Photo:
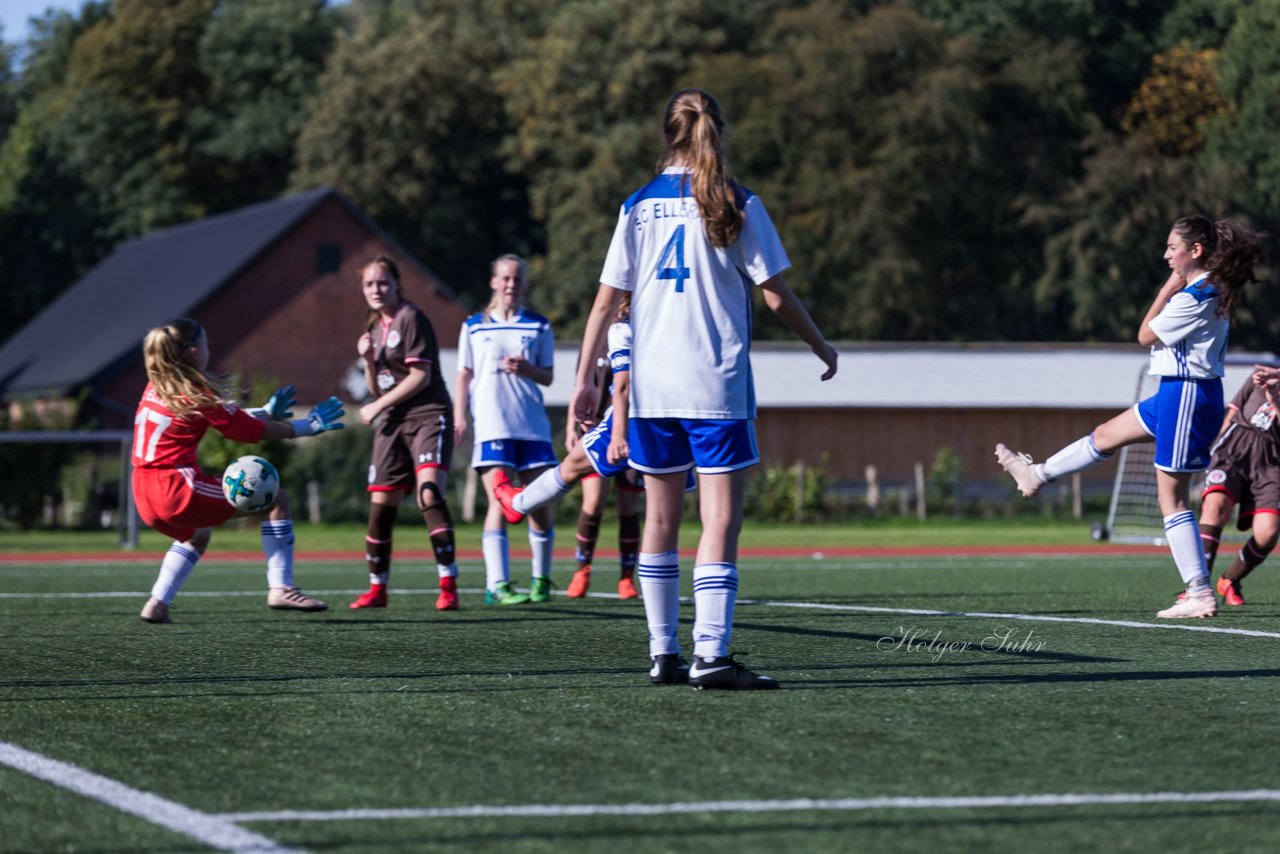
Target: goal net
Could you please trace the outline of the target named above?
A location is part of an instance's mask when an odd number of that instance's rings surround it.
[[[1163,516],[1159,508],[1154,463],[1154,443],[1145,442],[1123,447],[1119,453],[1116,477],[1113,488],[1106,529],[1110,540],[1124,543],[1165,544]],[[1254,365],[1274,363],[1274,354],[1259,354],[1255,358],[1242,354],[1229,357],[1225,360],[1224,397],[1229,402],[1243,382],[1249,378]],[[1144,366],[1138,378],[1135,402],[1141,401],[1155,392],[1160,378],[1149,376]],[[1198,508],[1203,482],[1203,472],[1192,476],[1190,495],[1193,508]],[[1233,535],[1234,527],[1223,531],[1224,539]]]

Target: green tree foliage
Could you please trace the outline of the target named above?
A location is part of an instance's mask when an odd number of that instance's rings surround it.
[[[508,3],[431,3],[428,12],[411,3],[371,6],[352,32],[338,39],[320,83],[321,90],[297,141],[297,168],[291,180],[297,190],[325,184],[339,188],[451,284],[478,305],[487,297],[488,260],[510,250],[530,255],[540,247],[539,229],[528,222],[525,182],[505,167],[499,154],[506,127],[503,101],[494,84],[494,74],[509,50],[493,25]],[[512,15],[505,39],[519,35],[520,17]]]
[[[1164,267],[1160,255],[1171,219],[1191,211],[1240,216],[1280,232],[1280,0],[757,0],[733,5],[703,0],[354,0],[115,0],[42,16],[13,79],[0,76],[0,334],[6,336],[124,237],[318,184],[336,185],[476,306],[487,298],[488,261],[511,250],[531,258],[532,301],[569,338],[580,328],[622,199],[649,177],[661,149],[660,113],[672,90],[699,85],[717,94],[728,114],[734,171],[767,202],[795,265],[789,279],[832,337],[890,340],[1129,340]],[[1245,295],[1233,341],[1266,344],[1275,333],[1274,272]],[[762,311],[757,334],[787,334]]]
[[[295,142],[304,124],[338,25],[337,17],[322,0],[225,0],[202,33],[198,46],[199,67],[208,80],[207,100],[192,109],[187,121],[199,153],[221,164],[205,201],[212,209],[225,210],[282,194],[293,166]]]

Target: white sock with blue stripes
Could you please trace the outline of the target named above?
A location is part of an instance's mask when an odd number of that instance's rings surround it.
[[[1039,468],[1046,481],[1052,482],[1061,476],[1085,470],[1112,457],[1113,453],[1102,453],[1098,450],[1091,433],[1067,446],[1049,457]]]
[[[695,620],[693,629],[694,655],[705,659],[727,656],[738,585],[738,573],[735,565],[730,563],[709,563],[694,567],[693,585],[695,606]]]
[[[293,587],[294,535],[291,519],[276,521],[264,521],[261,526],[261,535],[262,545],[267,564],[267,578],[269,587]]]
[[[558,466],[553,466],[533,480],[512,500],[512,507],[523,513],[528,513],[555,501],[570,491],[573,486],[565,484],[560,474]]]
[[[163,558],[159,573],[151,591],[151,596],[164,602],[170,604],[200,558],[200,552],[194,547],[186,543],[174,541]]]
[[[554,528],[543,531],[539,531],[529,526],[528,537],[532,553],[532,575],[536,578],[548,578],[550,574],[555,536]]]
[[[1199,529],[1194,513],[1188,510],[1164,517],[1164,524],[1167,542],[1180,575],[1189,594],[1209,589],[1209,575]]]
[[[679,561],[678,550],[659,553],[639,553],[637,572],[639,578],[650,639],[650,655],[679,654],[679,643],[677,638],[679,603]]]
[[[486,589],[493,592],[501,582],[509,581],[509,550],[507,533],[505,529],[499,530],[487,530],[482,532],[482,549],[486,571]]]

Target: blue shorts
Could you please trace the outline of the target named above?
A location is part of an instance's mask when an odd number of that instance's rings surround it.
[[[558,464],[552,444],[547,441],[519,440],[508,439],[477,443],[473,446],[472,467],[476,469],[483,469],[500,466],[522,471],[556,465]]]
[[[610,406],[605,412],[601,420],[595,427],[582,437],[581,441],[589,462],[598,475],[605,478],[617,477],[629,468],[626,460],[616,464],[608,461],[607,450],[610,443],[613,423],[613,410]]]
[[[1212,446],[1220,430],[1225,413],[1221,379],[1185,379],[1164,377],[1155,394],[1135,405],[1134,412],[1143,429],[1155,439],[1155,468],[1174,473],[1203,471],[1209,467]]]
[[[629,423],[630,466],[642,472],[653,474],[667,474],[696,468],[699,473],[708,474],[726,473],[753,466],[760,461],[754,433],[754,423],[750,420],[660,418],[633,418]]]

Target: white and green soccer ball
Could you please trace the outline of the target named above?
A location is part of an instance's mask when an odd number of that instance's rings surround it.
[[[231,463],[224,472],[222,480],[223,493],[229,503],[239,510],[248,513],[256,513],[268,510],[275,502],[280,490],[279,474],[274,466],[262,457],[248,455],[239,458]]]

